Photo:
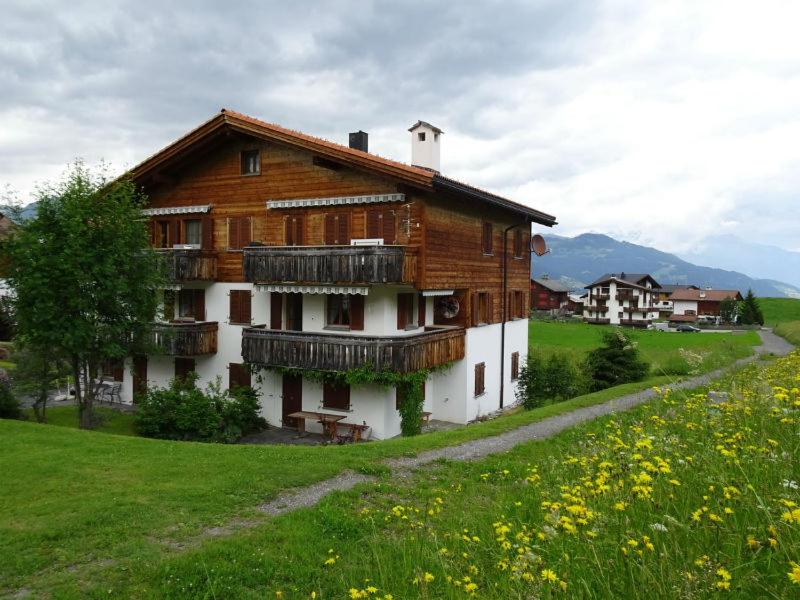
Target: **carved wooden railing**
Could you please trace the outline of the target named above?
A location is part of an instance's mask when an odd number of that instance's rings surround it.
[[[421,369],[434,367],[464,358],[465,352],[465,330],[461,328],[429,328],[418,334],[394,337],[351,335],[331,333],[276,331],[257,326],[243,329],[242,356],[246,362],[271,367],[291,367],[304,369],[344,371],[370,365],[373,369],[407,373]]]
[[[195,356],[217,353],[218,327],[218,322],[191,322],[189,323],[161,323],[154,325],[152,332],[154,346],[164,354],[172,356]]]
[[[157,249],[158,254],[164,259],[166,266],[166,273],[168,280],[175,282],[190,281],[212,281],[216,279],[217,273],[217,256],[207,251],[191,249]]]
[[[283,246],[277,247],[258,246],[245,248],[243,252],[243,268],[245,281],[263,283],[272,282],[327,283],[413,283],[417,278],[418,261],[416,248],[401,246]]]

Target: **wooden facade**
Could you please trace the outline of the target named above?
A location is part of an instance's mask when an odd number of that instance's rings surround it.
[[[206,322],[196,323],[192,322],[182,323],[175,323],[161,323],[154,326],[152,334],[153,338],[153,343],[160,353],[170,356],[189,357],[217,353],[218,335],[218,322]]]
[[[460,328],[428,328],[422,333],[404,336],[381,337],[327,333],[311,333],[280,331],[257,327],[251,327],[243,330],[243,357],[247,362],[276,367],[291,367],[318,370],[348,370],[371,365],[375,370],[406,373],[442,365],[463,358],[465,351],[465,331]]]

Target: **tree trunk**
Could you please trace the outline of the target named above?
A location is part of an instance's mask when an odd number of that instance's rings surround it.
[[[72,366],[75,389],[75,398],[79,413],[79,427],[82,429],[91,429],[93,425],[92,405],[84,392],[87,391],[82,388],[82,381],[88,381],[83,378],[87,371],[77,355],[72,357]]]
[[[46,422],[46,414],[45,414],[47,398],[47,390],[40,390],[39,395],[32,407],[36,418],[37,422],[42,423]]]

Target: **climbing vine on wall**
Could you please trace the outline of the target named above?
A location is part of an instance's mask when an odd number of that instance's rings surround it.
[[[352,386],[373,384],[387,388],[395,387],[399,395],[403,400],[398,407],[401,418],[401,431],[403,436],[412,436],[420,433],[422,425],[422,410],[424,402],[424,388],[425,382],[430,374],[444,370],[450,367],[452,363],[448,363],[431,369],[423,369],[409,373],[398,373],[390,371],[376,371],[369,365],[345,371],[324,371],[298,368],[282,367],[268,367],[268,369],[283,375],[301,376],[305,379],[318,382]]]

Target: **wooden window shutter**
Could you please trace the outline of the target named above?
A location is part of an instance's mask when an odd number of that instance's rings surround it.
[[[113,380],[119,382],[123,381],[124,373],[124,365],[122,359],[114,359],[112,369],[113,376]]]
[[[192,291],[192,302],[195,321],[205,321],[205,289],[196,289]]]
[[[251,378],[251,374],[248,368],[244,364],[230,363],[229,366],[229,389],[233,389],[237,387],[252,387]]]
[[[238,219],[233,217],[228,219],[228,249],[235,249],[239,247],[239,232]]]
[[[474,396],[478,396],[482,395],[485,391],[484,379],[485,373],[485,363],[482,362],[475,365],[474,380],[475,380],[474,391]]]
[[[484,322],[490,324],[494,322],[494,295],[490,293],[486,293],[486,317]]]
[[[240,323],[247,324],[251,324],[251,305],[252,297],[250,291],[244,290],[239,292],[240,296]]]
[[[284,219],[284,245],[289,246],[295,245],[294,242],[293,230],[294,226],[292,217],[286,216]]]
[[[241,304],[241,296],[238,290],[232,290],[229,294],[229,323],[240,323],[242,309]]]
[[[511,379],[514,380],[518,379],[519,375],[519,352],[513,352],[511,356]]]
[[[175,379],[184,379],[187,375],[195,370],[195,360],[192,358],[181,358],[179,357],[175,359],[174,367],[175,365]]]
[[[492,254],[493,250],[493,235],[492,224],[488,222],[483,222],[482,241],[482,250],[484,254]]]
[[[396,244],[396,220],[394,212],[392,210],[388,210],[383,213],[382,232],[385,244]]]
[[[407,318],[408,310],[408,304],[409,294],[405,293],[399,293],[397,296],[397,329],[404,330],[408,324]]]
[[[364,296],[359,294],[354,294],[349,297],[350,315],[350,329],[358,331],[364,330]]]
[[[480,305],[479,298],[480,294],[473,291],[471,299],[472,325],[475,326],[480,323]]]
[[[337,234],[337,243],[340,245],[349,245],[350,241],[350,217],[349,213],[342,213],[338,215]]]
[[[157,245],[156,232],[156,226],[154,221],[148,220],[147,224],[148,238],[151,245],[155,246]]]
[[[301,215],[295,217],[294,221],[295,225],[294,234],[295,245],[301,246],[304,245],[304,234],[305,230],[304,223],[304,217]]]
[[[239,217],[239,244],[236,248],[243,248],[250,245],[252,236],[252,222],[251,217]]]
[[[170,239],[168,240],[167,247],[171,247],[175,244],[184,243],[180,236],[181,234],[179,225],[179,221],[177,219],[173,219],[170,223],[169,228]]]
[[[214,220],[210,217],[204,217],[201,224],[202,230],[202,250],[213,250],[213,238]]]
[[[350,386],[346,384],[338,385],[328,382],[324,382],[323,387],[323,406],[326,408],[331,408],[343,410],[348,410],[350,407]]]
[[[367,210],[367,227],[366,238],[379,238],[383,237],[381,224],[382,218],[381,212],[377,209]]]
[[[418,294],[418,310],[417,323],[420,327],[424,327],[426,323],[426,298],[422,294]]]
[[[276,292],[270,292],[270,328],[274,330],[282,330],[282,295]]]
[[[325,215],[324,232],[324,241],[325,245],[334,245],[336,242],[336,215],[330,213]]]
[[[514,257],[522,257],[522,232],[518,229],[514,229],[513,247]]]

